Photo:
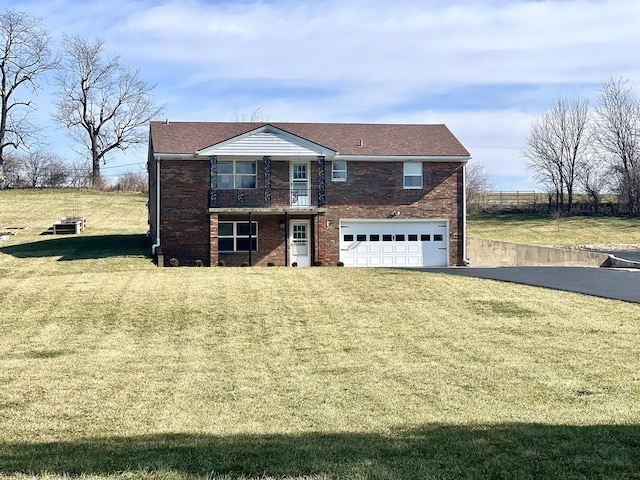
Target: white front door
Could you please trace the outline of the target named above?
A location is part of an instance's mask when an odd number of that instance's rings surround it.
[[[310,222],[307,220],[292,220],[290,223],[290,234],[291,256],[291,264],[296,263],[298,267],[306,267],[310,266]]]
[[[296,207],[307,207],[311,205],[310,188],[309,162],[293,162],[291,165],[291,206]]]

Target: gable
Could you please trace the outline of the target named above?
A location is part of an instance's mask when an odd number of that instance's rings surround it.
[[[273,126],[267,125],[222,142],[203,149],[196,152],[197,156],[223,155],[228,156],[273,156],[277,157],[304,156],[316,157],[320,155],[327,156],[333,156],[337,153],[330,149],[297,136]]]

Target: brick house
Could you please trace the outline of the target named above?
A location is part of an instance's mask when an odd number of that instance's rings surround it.
[[[314,264],[356,266],[440,266],[465,264],[465,228],[464,167],[471,156],[445,125],[197,122],[152,122],[150,126],[149,158],[149,221],[153,252],[164,265],[173,257],[182,265],[193,265],[200,259],[204,265],[287,265],[308,266]]]

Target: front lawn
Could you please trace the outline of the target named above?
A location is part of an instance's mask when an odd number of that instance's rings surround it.
[[[155,268],[145,247],[146,211],[143,196],[90,192],[0,192],[0,227],[28,227],[0,246],[0,479],[196,479],[557,479],[640,479],[640,312],[637,305],[574,294],[469,278],[389,269],[303,268]],[[47,228],[59,215],[71,194],[89,220],[87,230],[76,236],[49,236]]]
[[[0,280],[3,313],[0,323],[0,473],[13,479],[23,473],[47,478],[65,476],[172,478],[485,478],[636,478],[639,473],[640,318],[636,305],[526,287],[450,276],[390,270],[252,268],[191,269],[187,268],[110,273],[96,272]]]

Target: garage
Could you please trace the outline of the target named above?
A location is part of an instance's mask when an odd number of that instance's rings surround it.
[[[449,229],[447,220],[366,220],[355,219],[340,221],[340,260],[348,267],[404,267],[449,266]]]

